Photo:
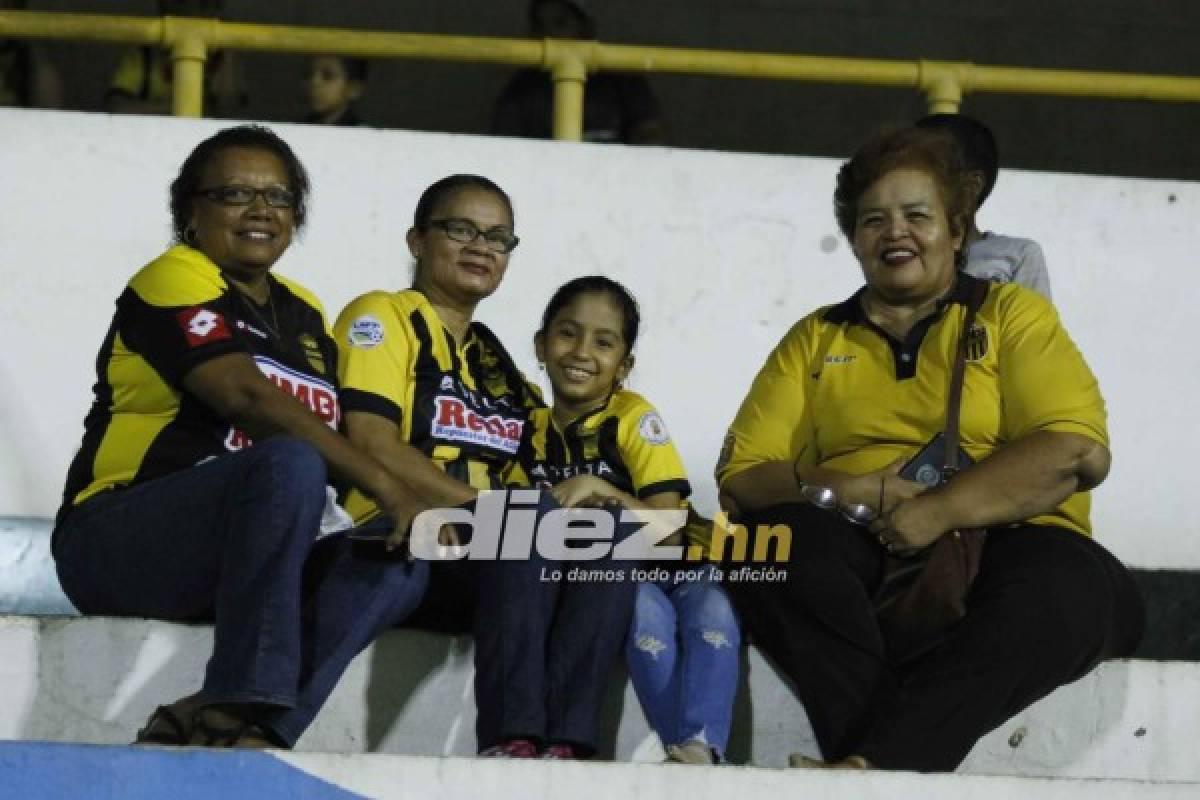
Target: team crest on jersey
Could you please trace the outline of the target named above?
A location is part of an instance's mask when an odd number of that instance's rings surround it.
[[[643,440],[653,445],[661,445],[670,441],[670,436],[659,414],[654,411],[647,411],[641,417],[638,424],[638,431]]]
[[[375,317],[370,315],[361,315],[351,323],[348,333],[348,341],[351,346],[362,349],[371,349],[384,342],[385,334],[383,323]]]
[[[222,315],[205,307],[200,306],[181,310],[176,313],[176,319],[182,330],[189,345],[193,347],[231,338],[231,334]]]
[[[977,362],[981,360],[987,355],[989,348],[989,338],[986,326],[974,322],[966,337],[966,361]]]
[[[509,454],[515,454],[519,446],[524,423],[523,419],[505,417],[499,414],[484,415],[471,408],[460,397],[440,395],[434,401],[434,416],[431,432],[433,437],[443,440],[477,445],[502,451]]]
[[[322,375],[327,374],[327,365],[319,344],[315,337],[309,334],[303,334],[297,339],[300,345],[310,366],[318,373]]]

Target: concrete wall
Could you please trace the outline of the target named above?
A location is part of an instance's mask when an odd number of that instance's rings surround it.
[[[794,320],[816,307],[849,296],[862,277],[833,220],[830,199],[836,160],[603,147],[391,131],[278,126],[312,171],[315,189],[310,228],[277,268],[313,288],[334,315],[351,297],[373,288],[407,286],[409,261],[403,239],[416,198],[425,185],[451,172],[478,171],[493,177],[513,195],[521,241],[501,290],[478,309],[529,373],[535,374],[531,335],[553,288],[579,274],[603,271],[628,284],[642,303],[645,325],[631,384],[659,406],[680,446],[703,510],[714,507],[711,473],[723,432],[765,356]],[[6,189],[0,196],[0,386],[0,515],[52,516],[66,467],[78,443],[94,377],[94,357],[122,286],[135,269],[161,252],[170,238],[165,189],[185,154],[218,122],[0,110],[0,173]],[[1062,317],[1098,375],[1109,404],[1114,460],[1111,476],[1095,497],[1098,537],[1135,566],[1200,567],[1200,538],[1191,505],[1191,454],[1200,451],[1192,399],[1200,385],[1200,359],[1189,321],[1195,303],[1193,230],[1200,208],[1200,184],[1007,171],[983,221],[988,228],[1034,237],[1044,245]]]
[[[119,744],[127,742],[156,705],[195,691],[201,682],[212,639],[212,627],[105,618],[56,619],[0,617],[0,738]],[[1190,746],[1198,732],[1195,701],[1200,692],[1200,664],[1175,662],[1120,661],[1107,663],[1080,681],[1060,689],[981,739],[960,769],[967,774],[1200,782],[1200,767]],[[299,752],[469,755],[475,752],[472,650],[469,637],[452,637],[416,631],[390,631],[353,662],[312,727],[298,743]],[[804,709],[774,670],[752,646],[745,653],[729,751],[731,761],[780,768],[793,751],[819,755]],[[614,672],[604,716],[605,744],[601,755],[623,761],[659,761],[663,754],[624,675]]]

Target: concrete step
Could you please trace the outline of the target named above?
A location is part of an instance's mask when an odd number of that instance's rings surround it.
[[[211,627],[129,619],[25,617],[0,617],[0,719],[0,739],[126,744],[154,707],[198,688],[211,645]],[[1049,696],[978,742],[961,771],[976,774],[1159,781],[1200,781],[1200,763],[1194,745],[1200,733],[1200,665],[1190,662],[1109,662],[1084,679]],[[472,653],[469,639],[414,631],[391,631],[354,661],[312,729],[297,743],[299,752],[467,755],[475,753]],[[790,690],[755,649],[747,649],[729,753],[734,762],[781,768],[792,751],[818,754],[806,716]],[[622,761],[658,761],[663,755],[623,674],[615,672],[606,713],[607,741],[602,755]]]
[[[527,800],[596,800],[685,797],[689,800],[724,800],[740,796],[757,798],[840,797],[862,800],[917,798],[929,800],[1008,800],[1014,796],[1051,800],[1171,800],[1197,797],[1200,785],[1111,780],[810,770],[577,762],[527,761],[445,757],[183,750],[26,742],[0,743],[0,798],[39,798],[55,800],[85,796],[94,800],[149,800],[169,796],[176,800],[299,798],[303,800],[343,800],[356,797]]]

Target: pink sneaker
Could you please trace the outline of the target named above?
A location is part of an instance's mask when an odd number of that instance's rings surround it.
[[[541,754],[541,759],[556,760],[578,760],[581,758],[572,745],[561,743],[549,745]]]
[[[517,738],[488,748],[479,753],[480,757],[497,758],[515,758],[533,759],[538,757],[538,748],[531,740]]]

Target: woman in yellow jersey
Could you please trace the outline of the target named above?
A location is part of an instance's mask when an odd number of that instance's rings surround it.
[[[412,608],[406,565],[357,558],[342,535],[317,540],[324,528],[339,528],[326,484],[332,475],[371,495],[402,525],[418,510],[402,484],[338,433],[337,353],[318,301],[304,287],[270,272],[305,221],[310,181],[291,147],[265,127],[245,126],[223,130],[198,145],[184,162],[169,194],[176,244],[134,276],[121,296],[98,357],[95,396],[80,449],[70,468],[52,544],[63,589],[83,613],[216,622],[214,648],[200,693],[158,709],[138,737],[140,743],[291,747],[310,723],[350,660],[381,631]],[[302,597],[302,575],[318,553],[322,569]]]
[[[518,461],[538,487],[547,488],[564,506],[615,505],[631,510],[680,510],[690,490],[683,464],[656,409],[639,395],[621,387],[633,365],[640,315],[635,300],[625,287],[603,276],[588,276],[572,280],[556,291],[546,308],[534,345],[553,387],[553,408],[536,410]],[[667,750],[669,761],[712,764],[723,756],[728,737],[738,673],[740,635],[738,625],[713,563],[694,563],[678,570],[669,561],[662,569],[663,579],[636,584],[635,614],[627,635],[626,657],[631,679],[648,718]],[[619,583],[568,586],[563,603],[603,603],[602,594],[630,591]],[[599,633],[625,636],[624,629]],[[648,561],[647,571],[663,565]],[[678,546],[681,534],[668,542]]]
[[[960,153],[945,133],[907,129],[875,137],[841,168],[834,197],[837,220],[861,266],[866,285],[846,301],[814,311],[796,324],[766,360],[730,429],[716,472],[725,505],[749,522],[788,523],[794,533],[786,583],[729,585],[747,629],[797,686],[826,762],[849,766],[932,771],[954,769],[981,736],[1056,687],[1082,676],[1104,658],[1130,654],[1140,638],[1143,614],[1139,594],[1124,566],[1090,538],[1088,491],[1105,479],[1109,465],[1104,404],[1094,377],[1046,299],[1017,285],[988,285],[960,271],[970,192]],[[980,571],[967,600],[967,613],[931,650],[899,664],[886,653],[872,600],[888,554],[921,550],[952,530],[973,527],[989,529]],[[973,464],[935,489],[900,476],[900,471],[944,427],[947,387],[967,301],[979,291],[984,299],[969,334],[960,426],[962,446]],[[794,765],[820,763],[798,753]]]
[[[561,565],[546,562],[539,544],[527,543],[523,552],[509,553],[513,538],[507,528],[503,559],[483,554],[480,531],[487,525],[501,526],[489,503],[503,487],[527,426],[529,412],[543,404],[494,335],[474,317],[477,306],[498,288],[517,244],[512,203],[500,186],[479,175],[452,175],[428,187],[418,202],[407,242],[416,265],[412,288],[397,292],[371,292],[352,301],[339,317],[334,333],[342,351],[341,374],[349,437],[407,479],[426,508],[470,510],[474,518],[470,557],[459,560],[417,560],[414,582],[425,599],[405,625],[475,633],[477,742],[480,754],[501,757],[584,757],[596,749],[598,705],[612,657],[599,669],[588,666],[593,659],[596,606],[580,607],[575,626],[563,626],[555,610],[560,580],[545,577]],[[346,501],[357,522],[371,526],[384,510],[356,491]],[[538,520],[558,507],[551,495],[525,490],[512,496],[533,495],[532,504],[509,512],[517,516],[531,512]],[[628,602],[619,621],[622,633],[628,622]]]

